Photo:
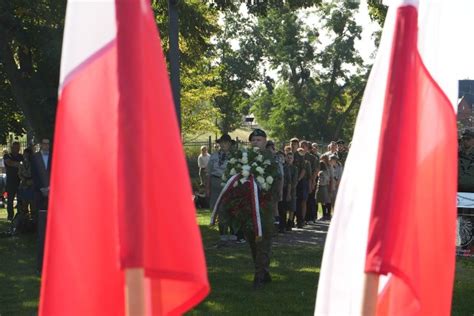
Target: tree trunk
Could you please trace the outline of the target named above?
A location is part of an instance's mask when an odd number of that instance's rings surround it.
[[[360,99],[362,98],[365,87],[362,87],[357,94],[352,100],[349,106],[343,114],[336,128],[333,139],[338,139],[343,125],[349,114],[355,106],[355,105],[359,104]]]
[[[54,125],[54,120],[47,119],[50,115],[47,110],[47,105],[50,101],[43,101],[38,99],[39,96],[48,98],[47,92],[43,86],[43,82],[37,73],[33,72],[33,68],[28,66],[28,60],[23,60],[20,58],[31,58],[30,54],[23,53],[18,55],[20,65],[25,65],[23,69],[18,69],[12,48],[6,32],[0,29],[0,59],[2,60],[3,70],[8,80],[16,105],[24,113],[26,124],[26,130],[32,130],[37,139],[45,137],[51,138]],[[54,110],[55,103],[50,107]]]

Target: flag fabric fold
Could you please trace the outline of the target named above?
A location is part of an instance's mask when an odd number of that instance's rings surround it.
[[[338,194],[333,218],[326,243],[318,289],[315,315],[348,315],[361,314],[364,302],[364,285],[366,273],[381,275],[375,312],[379,315],[450,315],[455,261],[456,194],[457,184],[457,136],[456,113],[452,100],[455,93],[451,80],[450,61],[442,58],[435,60],[429,55],[435,53],[435,46],[426,45],[442,38],[435,37],[426,42],[426,27],[431,15],[439,16],[447,2],[411,1],[394,1],[389,9],[377,58],[368,82],[357,121],[351,148]],[[435,63],[444,63],[444,73],[440,73]]]
[[[67,8],[61,71],[61,79],[55,132],[50,201],[39,315],[125,315],[124,269],[140,268],[144,270],[146,289],[146,310],[148,315],[180,315],[197,304],[210,292],[201,238],[196,221],[191,188],[172,99],[167,71],[158,33],[149,1],[113,0],[96,1],[70,0]]]

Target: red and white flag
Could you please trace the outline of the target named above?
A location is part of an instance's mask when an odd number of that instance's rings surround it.
[[[361,315],[366,311],[368,301],[372,300],[377,315],[450,315],[455,263],[456,199],[457,181],[457,129],[456,122],[457,78],[453,77],[453,58],[451,54],[456,48],[450,38],[456,16],[452,1],[391,0],[376,61],[371,73],[357,121],[352,144],[335,205],[334,215],[327,238],[317,293],[315,315]],[[380,277],[373,296],[366,290],[373,275]]]
[[[50,201],[39,315],[125,315],[125,269],[144,269],[144,306],[139,307],[149,315],[179,315],[197,304],[210,292],[201,238],[196,221],[188,172],[181,143],[166,66],[153,14],[148,0],[68,0],[62,55],[60,88],[55,132]]]

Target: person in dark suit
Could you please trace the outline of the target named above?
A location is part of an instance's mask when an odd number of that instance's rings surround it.
[[[20,182],[18,172],[20,164],[23,160],[23,156],[20,152],[20,142],[16,141],[12,143],[11,149],[11,153],[5,154],[3,158],[6,169],[6,181],[7,203],[8,220],[13,220],[14,216],[14,200],[17,195]],[[17,209],[20,209],[21,201],[18,197],[17,200]]]
[[[37,263],[38,272],[41,273],[42,267],[46,226],[47,210],[48,206],[49,186],[51,164],[50,145],[49,139],[42,139],[40,146],[40,151],[39,151],[33,155],[31,165],[31,171],[33,180],[34,194],[34,205],[35,215],[33,219],[37,221],[38,233],[38,244]]]

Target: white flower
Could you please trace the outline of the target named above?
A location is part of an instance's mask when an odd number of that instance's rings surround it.
[[[261,162],[263,161],[263,157],[260,153],[258,156],[257,154],[256,160],[260,162]]]
[[[225,181],[226,179],[226,177],[224,173],[221,177],[221,179]]]
[[[241,160],[242,163],[247,164],[248,162],[248,160],[247,156],[243,156]]]
[[[262,185],[262,189],[266,191],[269,189],[269,185],[267,183],[263,183]]]
[[[242,165],[242,170],[245,170],[250,171],[251,169],[252,168],[248,165],[244,165],[243,167]]]
[[[248,153],[245,151],[243,152],[242,153],[242,157],[248,157]]]
[[[259,165],[255,162],[254,162],[250,165],[254,167],[258,166]]]
[[[230,164],[232,164],[236,163],[237,160],[235,158],[231,158],[229,161]]]
[[[234,188],[237,187],[238,183],[237,181],[235,182],[234,182],[233,186]]]
[[[273,177],[269,176],[266,178],[266,182],[270,185],[272,184],[274,180]]]
[[[258,166],[256,169],[257,172],[261,174],[264,174],[264,169],[262,167]]]
[[[265,184],[265,180],[262,176],[258,176],[256,179],[258,183],[262,185]]]
[[[249,177],[250,173],[249,170],[244,169],[242,172],[243,177],[245,177],[245,178]]]
[[[258,147],[253,147],[253,151],[256,152],[257,152],[261,149]]]
[[[230,173],[231,176],[235,175],[237,173],[235,169],[236,168],[232,168],[229,173]]]
[[[240,183],[243,184],[248,181],[246,178],[243,178],[238,181],[242,182]]]
[[[271,163],[268,159],[264,161],[263,164],[266,165],[271,165]]]

